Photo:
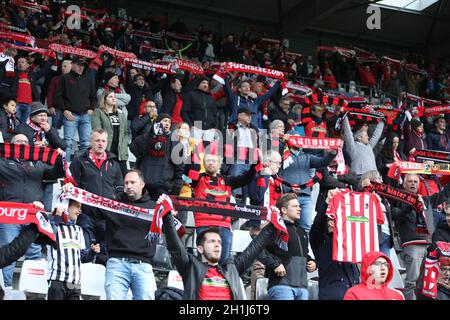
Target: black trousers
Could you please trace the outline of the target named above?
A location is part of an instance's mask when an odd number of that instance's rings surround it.
[[[76,285],[69,283],[60,281],[50,280],[49,283],[49,287],[47,295],[47,300],[80,300],[81,294],[81,290],[80,285]]]

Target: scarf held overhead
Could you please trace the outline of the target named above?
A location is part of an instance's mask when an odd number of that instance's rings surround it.
[[[152,241],[159,239],[162,233],[162,220],[163,216],[172,211],[192,211],[246,219],[267,220],[273,224],[277,230],[277,236],[276,244],[282,249],[287,251],[288,235],[286,227],[282,218],[274,209],[257,206],[251,206],[214,201],[204,199],[190,198],[186,198],[175,196],[170,196],[164,195],[163,201],[155,207],[155,218],[153,219],[148,238]]]
[[[149,209],[138,207],[132,205],[126,204],[100,196],[81,189],[74,187],[70,187],[68,192],[61,195],[60,199],[70,199],[75,200],[83,204],[119,214],[125,215],[131,217],[136,218],[147,221],[152,221],[154,214],[154,209]],[[174,224],[178,233],[181,237],[185,232],[184,228],[180,221],[174,218]]]
[[[47,164],[51,165],[55,165],[56,162],[59,155],[56,150],[45,147],[39,147],[27,145],[23,145],[4,143],[0,145],[0,158],[15,159],[19,159],[31,161],[41,161]]]
[[[420,201],[418,196],[409,192],[392,187],[386,184],[379,183],[371,180],[371,185],[365,187],[365,192],[374,192],[382,196],[405,203],[411,206],[417,212],[416,217],[416,232],[421,233],[428,234],[427,221],[424,210],[424,205],[422,201]]]

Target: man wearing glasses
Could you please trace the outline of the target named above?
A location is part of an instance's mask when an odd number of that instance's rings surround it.
[[[361,269],[361,282],[362,283],[348,289],[344,297],[344,300],[405,300],[402,294],[396,290],[387,287],[392,280],[394,272],[393,266],[391,261],[387,256],[379,252],[373,251],[368,253],[362,258]]]

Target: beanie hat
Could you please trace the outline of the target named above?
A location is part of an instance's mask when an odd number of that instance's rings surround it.
[[[158,115],[155,121],[155,123],[161,122],[163,119],[167,118],[171,119],[171,116],[169,114],[165,113],[162,113]]]
[[[417,130],[417,128],[423,125],[421,121],[417,118],[413,118],[415,119],[412,119],[410,123],[411,127],[413,130]]]
[[[115,77],[113,76],[118,76],[113,72],[109,71],[105,73],[103,79],[105,84],[107,84],[111,78]]]

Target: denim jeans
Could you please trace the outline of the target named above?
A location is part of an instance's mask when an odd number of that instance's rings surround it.
[[[59,110],[55,110],[55,114],[56,115],[52,116],[52,127],[57,128],[55,129],[60,129],[62,127],[63,123],[63,113]]]
[[[298,288],[292,287],[285,285],[277,285],[272,287],[268,289],[269,300],[308,300],[308,289],[306,288]]]
[[[310,229],[313,222],[313,202],[310,195],[299,195],[298,199],[301,209],[299,225],[309,234]]]
[[[27,119],[28,119],[31,112],[31,105],[25,104],[20,104],[18,103],[16,107],[16,118],[20,120],[22,123],[26,123]]]
[[[229,172],[229,176],[230,175],[234,177],[242,175],[246,173],[250,170],[250,164],[240,164],[239,163],[231,165]],[[247,186],[243,186],[242,188],[241,186],[242,194],[242,203],[245,204],[246,199],[248,196],[248,188]],[[233,191],[233,195],[235,195],[237,191]]]
[[[154,300],[154,294],[156,290],[156,283],[151,264],[142,262],[140,263],[131,263],[119,258],[109,258],[106,265],[105,288],[107,300],[127,300],[128,291],[131,289],[133,300]]]
[[[79,115],[72,113],[76,120],[70,121],[63,117],[64,135],[64,139],[66,143],[67,147],[65,151],[66,155],[67,161],[70,161],[73,150],[73,143],[75,135],[78,129],[78,133],[80,141],[80,151],[88,149],[90,146],[91,122],[91,116],[86,113]]]
[[[222,248],[220,262],[221,264],[227,261],[227,260],[230,256],[231,252],[232,238],[232,233],[230,229],[229,228],[219,227],[222,244]],[[197,229],[196,227],[196,232],[197,236],[202,232],[210,227],[198,227]]]
[[[387,234],[383,233],[381,233],[381,241],[379,245],[379,251],[390,257],[390,250],[392,247],[392,245],[391,236]]]
[[[0,247],[7,245],[13,241],[20,233],[24,225],[14,224],[0,224]],[[5,288],[12,286],[13,278],[13,274],[16,262],[15,261],[9,265],[2,268]],[[41,258],[41,246],[33,243],[26,252],[25,257],[28,260],[37,260]]]

